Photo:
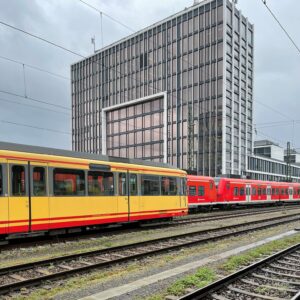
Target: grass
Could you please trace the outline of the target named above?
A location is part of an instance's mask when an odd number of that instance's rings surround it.
[[[231,257],[221,266],[221,270],[223,270],[229,273],[236,271],[236,270],[246,266],[255,261],[265,256],[271,255],[272,253],[288,247],[292,245],[300,242],[300,234],[295,236],[289,237],[284,239],[273,241],[264,245],[249,251],[243,254]]]
[[[264,256],[271,255],[271,254],[292,246],[293,245],[300,243],[300,234],[296,235],[279,240],[270,242],[264,245],[258,247],[254,249],[250,250],[245,253],[231,257],[224,262],[217,265],[212,268],[206,267],[199,269],[195,274],[189,275],[183,278],[176,281],[172,284],[165,290],[160,293],[147,298],[147,300],[164,300],[167,295],[181,296],[185,294],[187,288],[201,288],[215,281],[218,276],[225,271],[228,273],[231,273],[256,261]],[[258,287],[259,290],[266,292],[267,287]]]

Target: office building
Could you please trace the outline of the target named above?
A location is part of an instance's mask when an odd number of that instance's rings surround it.
[[[76,63],[71,66],[72,85],[72,122],[73,150],[165,162],[180,168],[195,170],[198,174],[214,176],[222,174],[240,174],[247,169],[247,155],[252,154],[253,80],[253,26],[230,0],[204,0],[104,48],[91,56]]]

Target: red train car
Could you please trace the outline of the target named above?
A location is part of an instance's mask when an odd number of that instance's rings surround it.
[[[286,202],[299,201],[300,197],[300,184],[298,183],[271,182],[265,181],[252,180],[242,179],[222,178],[219,182],[217,190],[217,200],[218,204],[228,205],[233,204],[259,204],[277,202]]]
[[[199,207],[204,206],[211,206],[215,204],[217,200],[217,191],[214,179],[211,177],[199,176],[189,175],[187,176],[188,194],[188,198],[189,210],[197,210]]]

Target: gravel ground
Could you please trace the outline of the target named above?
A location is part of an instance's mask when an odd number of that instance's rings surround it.
[[[110,247],[157,238],[164,237],[176,234],[186,233],[195,231],[221,227],[255,220],[262,220],[266,219],[266,214],[262,214],[255,216],[251,216],[237,217],[224,220],[217,220],[209,222],[184,225],[179,227],[168,227],[167,230],[163,228],[154,230],[144,230],[135,232],[120,234],[112,234],[109,236],[100,236],[85,240],[77,240],[56,244],[48,244],[40,246],[29,247],[3,251],[0,254],[0,267],[8,266],[28,262],[65,255]],[[295,209],[295,210],[267,213],[268,217],[273,217],[293,214],[298,211],[300,214],[300,209]]]
[[[284,225],[262,231],[256,233],[229,239],[227,240],[191,248],[179,251],[176,253],[168,254],[154,258],[149,258],[138,263],[139,267],[139,271],[130,272],[126,273],[111,280],[107,278],[96,284],[87,286],[73,292],[62,293],[54,297],[54,299],[61,300],[78,299],[115,287],[132,282],[139,279],[177,267],[184,264],[188,263],[244,245],[252,243],[259,240],[279,234],[295,228],[300,223],[296,222],[293,224]],[[123,295],[112,299],[116,300],[143,299],[164,290],[167,287],[175,281],[189,274],[193,274],[195,270],[190,271],[159,282],[155,284],[147,286],[128,294]],[[173,259],[169,259],[171,255]]]

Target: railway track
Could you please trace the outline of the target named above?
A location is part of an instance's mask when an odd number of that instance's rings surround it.
[[[300,243],[294,246],[272,255],[262,260],[236,272],[203,288],[190,293],[178,299],[181,300],[195,300],[199,299],[218,300],[227,300],[244,299],[251,300],[262,299],[273,300],[294,299],[292,300],[300,299]]]
[[[193,233],[183,234],[136,243],[99,250],[65,256],[3,268],[0,269],[0,294],[5,294],[19,289],[23,287],[40,285],[44,282],[50,281],[67,277],[71,275],[89,271],[89,270],[109,267],[118,264],[144,258],[148,256],[156,255],[168,251],[172,251],[203,243],[210,242],[242,234],[275,226],[300,220],[299,214],[293,214],[293,215],[277,217],[268,220],[256,221],[228,226],[222,228],[192,232]]]
[[[18,246],[23,248],[26,247],[38,246],[50,243],[54,244],[63,243],[74,240],[94,239],[101,236],[102,237],[109,235],[113,232],[115,234],[121,234],[140,231],[141,230],[147,230],[164,228],[169,227],[177,227],[185,225],[208,222],[226,219],[230,219],[233,217],[241,217],[259,215],[261,214],[278,212],[294,210],[300,208],[300,205],[292,205],[287,207],[250,210],[251,211],[237,211],[224,214],[219,213],[214,215],[197,216],[193,215],[190,217],[177,218],[169,222],[162,222],[138,226],[135,228],[127,228],[113,227],[103,228],[99,230],[93,230],[85,232],[69,234],[58,236],[48,236],[28,237],[27,239],[21,238],[23,239],[7,240],[8,244],[0,245],[0,251],[18,248]]]

